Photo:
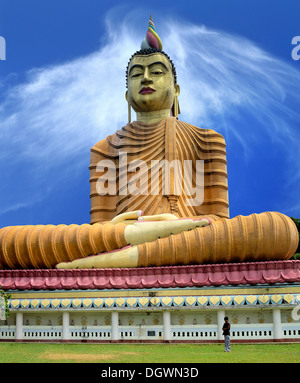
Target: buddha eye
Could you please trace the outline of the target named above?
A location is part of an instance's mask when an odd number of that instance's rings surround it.
[[[140,76],[143,74],[141,73],[135,73],[131,75],[131,78],[135,78]]]
[[[161,75],[165,73],[161,70],[155,70],[151,72],[152,74],[157,75]]]

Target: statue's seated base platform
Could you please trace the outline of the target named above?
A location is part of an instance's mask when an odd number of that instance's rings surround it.
[[[238,342],[285,341],[300,341],[300,261],[291,260],[285,261],[239,263],[121,269],[59,270],[0,270],[0,284],[3,290],[11,294],[9,301],[10,316],[4,321],[0,321],[0,340],[8,341],[125,342],[219,342],[223,340],[221,328],[225,314],[229,317],[232,327],[231,340]]]

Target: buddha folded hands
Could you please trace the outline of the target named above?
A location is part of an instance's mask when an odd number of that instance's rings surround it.
[[[0,268],[96,268],[152,266],[290,259],[298,247],[298,231],[292,220],[281,213],[271,212],[241,216],[229,219],[226,150],[224,138],[218,133],[209,129],[202,129],[178,120],[179,107],[178,98],[180,90],[174,65],[166,53],[162,51],[162,45],[151,19],[146,38],[142,44],[142,49],[131,57],[127,70],[127,89],[126,96],[130,118],[131,108],[136,112],[137,121],[128,124],[114,134],[99,142],[91,150],[90,177],[91,191],[91,223],[82,225],[47,225],[7,227],[0,229]]]
[[[209,219],[179,219],[171,214],[165,214],[147,217],[143,217],[143,221],[137,219],[141,219],[141,211],[120,214],[111,222],[103,224],[97,223],[93,225],[88,224],[80,225],[35,225],[7,227],[0,229],[0,265],[2,269],[35,268],[53,268],[56,264],[60,269],[65,265],[61,262],[72,261],[78,258],[84,258],[92,254],[110,252],[117,249],[128,249],[130,246],[145,242],[150,242],[158,238],[180,233],[184,230],[191,230],[197,227],[201,227],[209,224]],[[102,267],[131,267],[127,259],[121,256],[112,264],[105,265]]]

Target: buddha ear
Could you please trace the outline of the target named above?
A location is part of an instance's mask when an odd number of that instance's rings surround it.
[[[178,116],[180,113],[180,109],[178,99],[178,97],[180,93],[180,88],[178,84],[175,84],[174,89],[174,100],[172,109],[173,115],[174,117],[178,118]]]

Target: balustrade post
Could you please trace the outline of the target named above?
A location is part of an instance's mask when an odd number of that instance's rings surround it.
[[[171,340],[171,315],[170,311],[165,310],[164,312],[163,310],[163,338],[165,342],[170,342]]]
[[[68,312],[63,312],[63,316],[62,333],[62,339],[65,343],[66,342],[70,340],[70,329],[69,331],[70,313]]]
[[[16,314],[16,324],[15,341],[18,342],[22,342],[23,338],[23,312],[18,311]]]
[[[117,342],[119,339],[119,316],[118,311],[112,311],[111,316],[111,341],[113,342]]]
[[[278,308],[274,309],[273,310],[273,338],[277,340],[280,339],[282,339],[282,335],[281,318],[281,310]]]

